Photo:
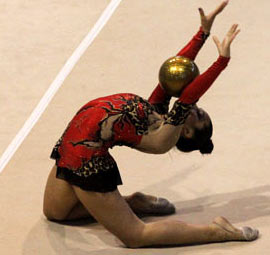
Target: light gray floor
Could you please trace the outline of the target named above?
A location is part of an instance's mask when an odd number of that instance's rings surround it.
[[[122,2],[116,12],[68,77],[43,115],[0,176],[0,227],[0,254],[74,254],[78,255],[99,254],[245,254],[267,254],[269,248],[270,224],[269,143],[269,100],[270,88],[268,83],[269,41],[269,1],[261,0],[259,4],[254,1],[232,0],[222,15],[217,19],[212,32],[221,38],[233,22],[239,23],[242,31],[232,46],[232,58],[228,67],[216,81],[213,88],[200,100],[200,106],[206,109],[213,118],[215,151],[212,155],[203,157],[197,153],[183,154],[173,150],[165,155],[152,155],[141,153],[124,147],[111,150],[119,166],[124,184],[120,189],[121,193],[126,194],[139,190],[168,198],[177,205],[177,213],[172,217],[194,223],[207,223],[219,214],[225,216],[238,226],[249,225],[259,228],[261,235],[260,239],[252,243],[227,243],[175,248],[130,250],[122,247],[119,242],[99,224],[89,224],[81,226],[62,225],[46,221],[42,214],[42,200],[45,182],[53,162],[48,158],[52,148],[73,115],[82,104],[96,97],[121,92],[132,92],[147,98],[157,83],[157,75],[160,64],[167,58],[173,55],[189,40],[199,27],[199,15],[196,7],[202,6],[206,12],[214,8],[220,1],[147,0],[131,0]],[[55,1],[49,6],[44,3],[24,6],[20,0],[13,4],[0,5],[3,12],[1,26],[7,35],[0,45],[4,55],[0,64],[5,73],[1,78],[1,102],[5,102],[1,108],[1,148],[2,152],[19,129],[66,60],[95,22],[109,1],[84,1],[79,4],[73,1]],[[217,51],[210,37],[196,60],[202,73],[217,57]],[[29,23],[28,36],[16,41],[17,32]],[[28,46],[29,51],[21,53],[21,57],[17,59],[18,47],[14,43]],[[36,42],[46,45],[33,52]],[[8,19],[8,15],[22,17],[20,21]],[[26,71],[20,67],[26,66],[24,61],[31,63]],[[36,75],[31,76],[31,70],[35,70]],[[159,220],[153,217],[144,220]],[[39,33],[31,32],[35,27]],[[47,47],[51,54],[46,54]]]

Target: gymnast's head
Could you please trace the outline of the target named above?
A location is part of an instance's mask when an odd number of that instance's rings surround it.
[[[213,131],[213,128],[211,120],[208,114],[201,108],[195,106],[191,111],[184,124],[181,133],[180,137],[176,144],[177,149],[183,152],[190,152],[195,150],[199,150],[201,154],[210,154],[213,150],[214,146],[211,139]]]

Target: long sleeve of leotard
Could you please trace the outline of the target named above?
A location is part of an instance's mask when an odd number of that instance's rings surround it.
[[[208,36],[208,35],[203,32],[202,28],[201,26],[198,32],[197,32],[185,47],[180,50],[177,54],[178,56],[182,56],[187,57],[193,60],[194,60],[198,53],[201,48],[206,40]],[[152,93],[148,100],[155,108],[157,112],[161,114],[165,114],[168,112],[171,96],[167,95],[164,89],[158,84]]]
[[[200,75],[187,86],[183,91],[179,99],[175,102],[173,107],[171,111],[166,115],[165,123],[174,125],[178,125],[183,124],[188,114],[194,103],[196,103],[199,99],[210,87],[218,76],[226,67],[230,59],[227,57],[219,56],[217,60],[202,74]]]
[[[225,69],[230,59],[231,58],[220,56],[219,56],[217,60],[202,74],[197,77],[184,89],[179,98],[179,101],[185,104],[190,104],[194,103],[199,100],[199,99],[209,88],[222,71]]]
[[[188,58],[194,61],[198,53],[202,47],[209,35],[204,33],[202,28],[201,26],[198,32],[197,32],[184,48],[181,49],[177,54],[177,56],[183,56]]]
[[[156,112],[160,114],[165,114],[167,113],[169,109],[169,105],[171,97],[165,91],[160,85],[159,83],[154,90],[151,95],[148,99],[148,102],[151,103],[154,107]]]

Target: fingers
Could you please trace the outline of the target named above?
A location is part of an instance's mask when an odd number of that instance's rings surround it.
[[[215,16],[216,15],[223,11],[223,10],[227,5],[229,1],[230,0],[225,0],[227,1],[224,1],[214,10],[212,14]]]
[[[202,18],[205,17],[205,14],[202,8],[200,6],[199,11],[200,15]]]
[[[238,24],[233,24],[227,33],[225,37],[221,43],[219,40],[216,36],[213,36],[213,39],[218,49],[220,56],[229,57],[230,57],[230,47],[231,43],[239,32],[240,32],[240,29],[238,29]]]
[[[223,10],[227,5],[229,1],[230,0],[226,0],[222,2],[214,11],[209,14],[209,16],[215,17],[216,15],[223,11]],[[199,8],[199,11],[201,16],[205,16],[205,14],[202,8]]]
[[[223,43],[228,44],[229,42],[229,45],[240,31],[240,29],[238,29],[238,24],[233,24],[227,33],[226,37],[227,37],[226,41],[225,38]],[[216,36],[213,36],[213,39],[215,43],[217,46],[221,46],[221,44],[219,40]]]
[[[227,34],[229,35],[233,34],[236,30],[238,26],[238,24],[233,24],[229,30]]]
[[[230,44],[231,43],[240,31],[240,29],[238,29],[238,24],[233,24],[229,30],[227,34]]]
[[[240,29],[238,29],[238,31],[237,29],[231,38],[231,43],[240,31]]]

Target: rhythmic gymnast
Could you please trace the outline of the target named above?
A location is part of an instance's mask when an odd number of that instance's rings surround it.
[[[148,100],[144,99],[137,95],[127,93],[117,94],[92,100],[85,105],[78,111],[53,149],[51,156],[56,162],[49,175],[44,196],[44,213],[47,218],[54,221],[73,220],[85,218],[92,216],[109,231],[117,237],[128,247],[136,248],[150,246],[192,244],[231,241],[252,241],[258,237],[258,230],[249,227],[235,228],[225,217],[217,217],[210,223],[206,225],[193,225],[174,219],[145,223],[136,215],[141,214],[166,215],[176,212],[174,205],[164,198],[159,198],[138,192],[124,197],[118,191],[117,186],[122,184],[120,174],[116,163],[109,153],[109,149],[117,145],[125,145],[143,152],[157,154],[165,153],[175,146],[185,152],[198,150],[203,154],[212,152],[213,144],[211,140],[212,132],[212,123],[207,113],[196,105],[197,102],[227,65],[230,59],[230,45],[239,32],[238,25],[234,23],[221,43],[217,37],[213,37],[218,50],[219,56],[209,69],[197,77],[185,88],[180,96],[175,102],[172,109],[168,110],[170,98],[159,84],[153,92]],[[228,2],[224,0],[211,14],[205,15],[203,9],[199,8],[201,23],[200,29],[192,39],[178,54],[194,60],[209,34],[215,17],[224,9]]]

